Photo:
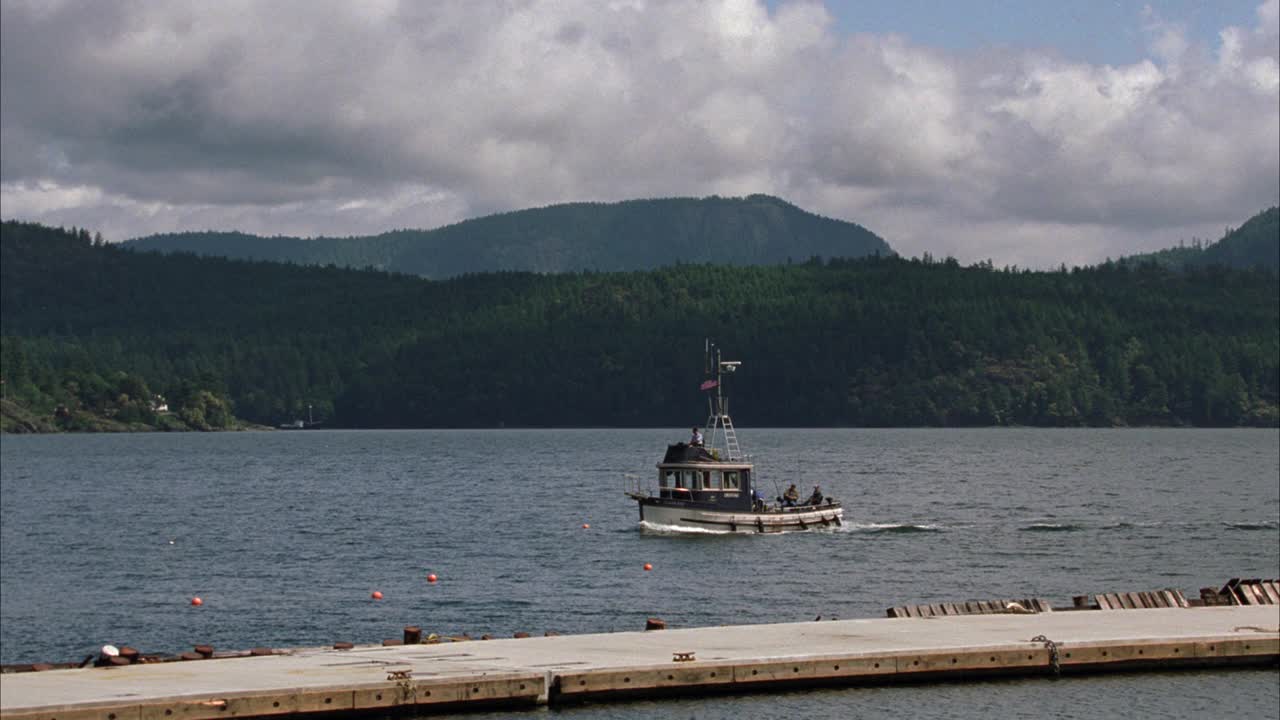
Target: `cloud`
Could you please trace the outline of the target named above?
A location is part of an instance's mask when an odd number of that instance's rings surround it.
[[[164,230],[215,228],[304,235],[377,233],[395,227],[431,227],[479,214],[568,201],[683,195],[774,193],[824,215],[854,220],[879,232],[901,251],[1025,265],[1084,262],[1218,234],[1280,198],[1279,0],[1259,5],[1255,27],[1223,27],[1216,48],[1198,47],[1179,24],[1147,12],[1140,20],[1150,46],[1149,59],[1118,67],[1065,60],[1042,51],[943,51],[895,35],[838,34],[831,14],[819,4],[791,1],[770,9],[756,0],[468,3],[361,2],[82,3],[9,0],[0,5],[0,202],[5,216],[87,226],[115,239]]]

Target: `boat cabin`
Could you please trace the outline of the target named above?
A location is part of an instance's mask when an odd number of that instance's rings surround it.
[[[721,461],[706,448],[680,443],[669,446],[665,457],[658,465],[658,497],[665,500],[684,501],[693,506],[730,511],[752,511],[752,464],[740,461]]]

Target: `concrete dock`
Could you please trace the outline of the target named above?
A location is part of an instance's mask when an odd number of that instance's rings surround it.
[[[870,684],[1005,675],[1037,675],[1231,665],[1273,665],[1280,661],[1280,605],[1264,605],[846,620],[389,646],[360,646],[350,649],[300,649],[266,656],[0,674],[0,716],[5,720],[166,720],[366,711],[446,711],[488,706],[530,706],[615,697],[646,697],[674,694],[753,691],[787,687]]]

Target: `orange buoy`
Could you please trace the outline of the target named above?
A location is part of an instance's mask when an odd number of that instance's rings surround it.
[[[193,597],[190,601],[191,606],[200,606],[203,604],[203,600],[199,596]]]
[[[649,563],[645,563],[643,567],[644,571],[651,571],[653,566]]]
[[[383,594],[379,591],[374,590],[371,595],[371,598],[375,600],[380,600],[383,598]]]
[[[429,583],[433,583],[437,582],[438,578],[436,574],[430,573],[426,578]]]
[[[582,529],[589,529],[590,527],[590,525],[586,523],[585,523],[581,525]]]

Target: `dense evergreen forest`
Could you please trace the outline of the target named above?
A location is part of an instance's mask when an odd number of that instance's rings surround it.
[[[271,425],[305,416],[309,403],[318,421],[340,427],[688,426],[706,417],[700,392],[703,338],[710,337],[744,367],[733,379],[734,418],[743,426],[1280,425],[1280,283],[1275,272],[1211,267],[1172,271],[1151,263],[1044,272],[960,266],[957,262],[877,257],[746,267],[689,264],[642,272],[561,274],[489,273],[436,281],[392,273],[135,252],[95,242],[88,232],[9,222],[0,227],[0,366],[4,378],[6,417],[36,418],[60,428],[93,428],[88,416],[155,425],[218,428],[242,419]],[[156,394],[165,397],[171,413],[157,413]]]
[[[711,263],[730,265],[780,264],[815,257],[856,257],[894,253],[885,241],[860,225],[814,215],[772,196],[754,195],[744,198],[680,198],[637,200],[615,203],[574,203],[505,213],[469,220],[434,230],[400,230],[371,237],[330,238],[262,237],[236,232],[193,232],[151,236],[128,241],[124,246],[142,251],[187,252],[208,256],[382,270],[440,279],[471,273],[501,271],[556,273],[575,271],[623,271],[652,269],[671,264],[676,257],[689,264]]]

